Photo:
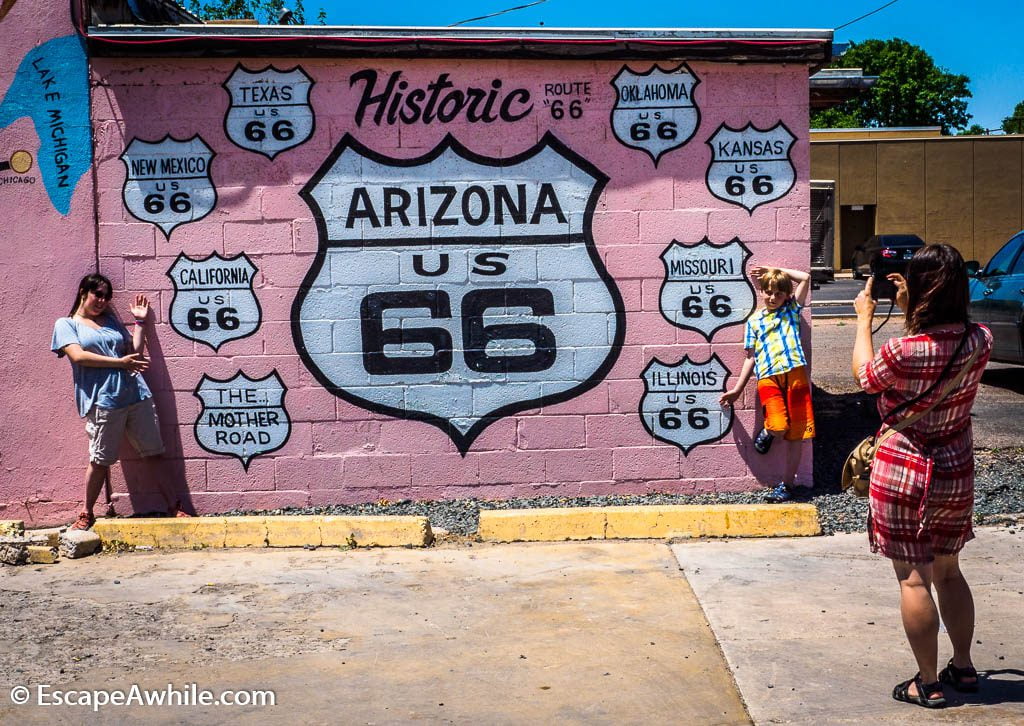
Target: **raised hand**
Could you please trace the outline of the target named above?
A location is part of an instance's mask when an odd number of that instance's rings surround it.
[[[148,298],[142,294],[137,294],[134,301],[129,310],[136,320],[143,320],[147,319],[150,310]]]

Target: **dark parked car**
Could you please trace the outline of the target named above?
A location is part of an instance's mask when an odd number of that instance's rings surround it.
[[[907,263],[918,249],[926,245],[918,235],[906,234],[881,234],[871,236],[865,243],[855,248],[851,264],[854,279],[863,279],[877,272],[883,275],[894,273],[904,274]]]
[[[1024,364],[1024,229],[1012,238],[993,256],[984,269],[978,271],[978,262],[968,262],[968,270],[973,273],[970,283],[970,314],[973,321],[984,324],[991,330],[994,339],[992,359],[1004,362]]]

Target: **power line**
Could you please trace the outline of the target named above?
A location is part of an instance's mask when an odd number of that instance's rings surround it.
[[[493,13],[486,15],[462,20],[451,24],[447,27],[454,27],[459,25],[493,17],[517,10],[523,9],[547,2],[547,0],[535,0],[537,1],[523,5],[509,8]]]
[[[836,27],[833,31],[836,31],[849,26],[878,12],[898,2],[900,0],[891,0],[891,1],[861,16]]]

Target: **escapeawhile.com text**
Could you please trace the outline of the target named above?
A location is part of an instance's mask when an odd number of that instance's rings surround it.
[[[276,693],[271,690],[233,690],[213,691],[201,688],[196,683],[191,683],[176,688],[172,683],[161,689],[145,689],[133,683],[128,689],[57,689],[48,684],[39,684],[31,686],[16,686],[11,689],[10,696],[12,703],[18,705],[90,707],[94,712],[106,707],[146,706],[167,707],[209,706],[222,707],[254,706],[259,707],[276,706]]]

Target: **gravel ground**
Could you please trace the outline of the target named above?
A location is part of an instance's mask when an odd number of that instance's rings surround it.
[[[840,385],[828,390],[815,386],[814,397],[818,436],[814,443],[814,478],[816,485],[808,501],[817,507],[823,533],[866,531],[867,500],[839,491],[839,475],[847,454],[857,442],[877,429],[879,419],[872,398],[861,392],[850,392]],[[226,514],[405,515],[427,516],[432,526],[458,536],[471,536],[477,531],[479,509],[503,509],[677,504],[764,503],[765,489],[751,492],[691,495],[656,493],[645,495],[580,497],[545,497],[504,500],[462,500],[427,502],[404,501],[271,510],[259,512],[235,510]],[[976,478],[975,519],[978,524],[1024,520],[1024,447],[976,451]]]

